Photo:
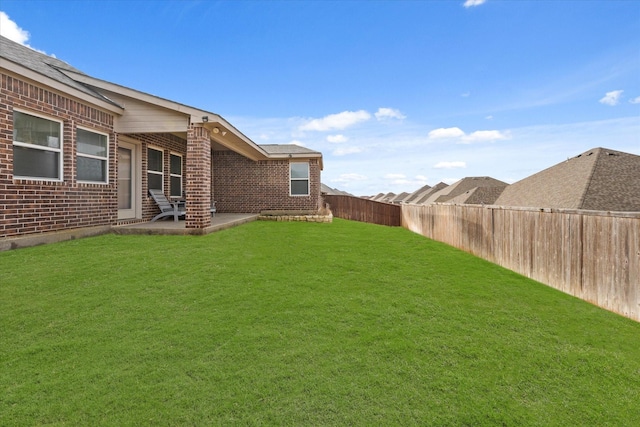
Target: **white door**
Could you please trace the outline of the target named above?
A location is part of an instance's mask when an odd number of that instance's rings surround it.
[[[118,149],[118,219],[130,219],[137,218],[137,197],[138,199],[136,164],[137,163],[136,146],[125,142],[120,142]]]

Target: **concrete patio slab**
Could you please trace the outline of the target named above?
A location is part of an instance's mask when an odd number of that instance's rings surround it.
[[[112,231],[117,234],[139,234],[162,235],[203,235],[240,225],[248,222],[257,220],[259,215],[255,214],[229,213],[218,213],[213,217],[211,226],[203,229],[186,229],[184,219],[176,222],[172,219],[124,225],[112,227]]]

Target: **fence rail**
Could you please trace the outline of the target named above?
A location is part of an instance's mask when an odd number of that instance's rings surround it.
[[[400,205],[378,202],[351,196],[333,195],[325,195],[324,200],[329,205],[332,212],[335,217],[390,226],[401,226],[401,210]]]
[[[430,238],[446,243],[609,310],[640,322],[640,213],[623,213],[546,209],[527,209],[462,205],[402,205],[402,226]]]

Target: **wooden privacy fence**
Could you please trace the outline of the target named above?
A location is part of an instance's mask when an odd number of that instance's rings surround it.
[[[606,309],[640,322],[640,213],[619,213],[550,209],[505,208],[495,206],[453,205],[438,204],[434,205],[401,205],[402,226],[426,237],[446,243]]]
[[[351,196],[335,195],[325,195],[324,200],[329,206],[334,216],[340,218],[391,226],[401,226],[401,210],[400,205],[378,202]]]

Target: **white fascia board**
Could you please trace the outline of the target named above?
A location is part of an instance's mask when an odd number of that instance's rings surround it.
[[[319,159],[320,170],[323,170],[323,157],[321,153],[293,153],[289,154],[270,154],[269,157],[270,159],[279,160],[302,160],[315,159]]]
[[[195,108],[136,90],[82,74],[66,71],[65,72],[70,78],[93,87],[121,94],[121,95],[133,98],[158,106],[188,115],[191,124],[201,124],[211,131],[217,125],[223,128],[221,130],[233,133],[237,139],[241,141],[249,147],[240,150],[240,154],[245,155],[254,160],[261,160],[271,158],[265,151],[218,114]],[[238,145],[226,142],[214,136],[215,140],[233,150],[238,151]],[[204,120],[205,116],[207,119],[206,123]]]
[[[182,113],[191,116],[192,122],[202,122],[202,116],[210,116],[209,120],[215,120],[216,114],[208,112],[143,92],[113,83],[86,75],[66,70],[62,71],[73,80],[101,89],[113,92],[151,104]]]

